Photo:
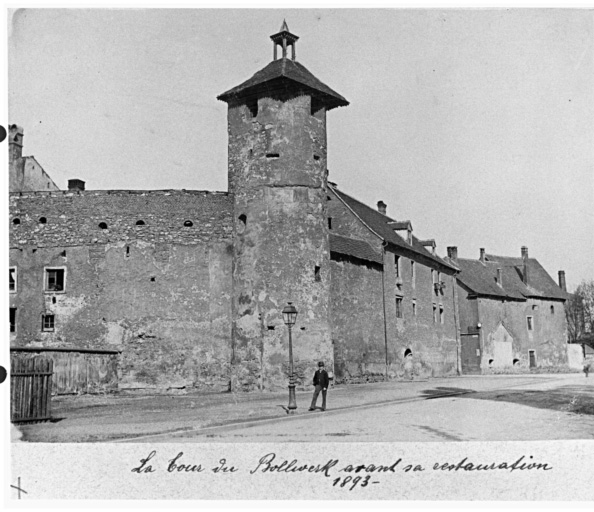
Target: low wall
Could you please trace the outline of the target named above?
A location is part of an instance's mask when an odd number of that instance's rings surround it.
[[[12,355],[24,359],[41,354],[45,357],[53,360],[52,395],[72,394],[101,393],[113,392],[118,390],[118,365],[119,351],[103,350],[33,347],[14,347],[10,349]]]
[[[582,344],[573,344],[567,344],[567,348],[568,364],[570,368],[582,370],[584,362],[583,349]]]

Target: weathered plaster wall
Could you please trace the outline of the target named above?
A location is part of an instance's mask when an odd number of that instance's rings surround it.
[[[402,283],[398,290],[395,269],[395,255],[387,250],[385,257],[385,281],[386,310],[389,345],[389,372],[393,375],[409,378],[411,373],[420,376],[439,376],[455,374],[457,370],[457,347],[453,292],[454,281],[453,276],[441,273],[440,281],[445,282],[445,289],[435,294],[432,278],[431,268],[415,261],[414,280],[410,258],[400,256],[400,275]],[[402,298],[402,318],[397,318],[396,307],[396,296]],[[412,350],[412,370],[404,355],[406,349]],[[443,307],[443,324],[440,318],[440,307]],[[413,313],[413,300],[416,305],[416,314]],[[434,304],[436,308],[436,315],[434,320],[433,308]]]
[[[537,366],[544,367],[567,364],[566,320],[562,301],[553,301],[537,299],[529,299],[525,302],[499,301],[479,297],[478,302],[480,321],[482,325],[482,342],[483,348],[481,366],[484,371],[489,367],[489,359],[495,361],[494,333],[501,322],[513,338],[512,352],[513,358],[518,360],[517,364],[522,367],[529,367],[529,350],[535,350]],[[533,317],[533,330],[529,332],[526,319],[529,315]],[[554,309],[554,313],[551,312],[551,305]]]
[[[226,388],[229,380],[231,325],[231,281],[232,259],[230,210],[226,194],[213,195],[179,192],[173,193],[154,192],[138,194],[92,192],[13,195],[11,217],[21,219],[21,224],[11,227],[10,263],[17,267],[17,292],[10,294],[11,307],[17,307],[15,345],[25,346],[96,348],[120,349],[120,387],[142,388],[151,387],[167,388],[188,386]],[[64,267],[66,276],[64,292],[45,291],[45,267]],[[41,332],[41,314],[55,314],[54,332]],[[98,220],[109,222],[110,229],[103,230],[97,227]],[[195,224],[191,227],[183,227],[183,219],[190,217]],[[145,219],[145,226],[135,226],[137,218]],[[42,225],[37,222],[43,214],[48,222]]]
[[[479,322],[478,303],[478,299],[475,297],[471,297],[467,289],[458,284],[459,313],[460,319],[460,328],[462,333],[476,332],[475,331]]]
[[[332,352],[329,317],[329,295],[330,281],[328,233],[326,223],[326,117],[324,109],[312,113],[310,96],[259,98],[256,113],[245,105],[229,105],[229,186],[234,198],[234,224],[235,230],[233,312],[234,321],[233,340],[234,386],[244,389],[283,387],[287,385],[288,365],[288,335],[282,319],[281,311],[288,301],[292,301],[300,313],[293,331],[293,351],[298,385],[310,382],[317,361],[321,359],[332,365]],[[319,267],[318,280],[315,276],[315,267]]]
[[[361,264],[343,262],[341,268],[333,262],[332,287],[332,320],[335,351],[345,362],[341,364],[350,379],[381,380],[386,376],[386,347],[384,330],[382,290],[384,290],[388,347],[388,374],[390,378],[403,377],[454,374],[457,369],[457,351],[453,293],[453,279],[451,275],[441,274],[441,279],[447,283],[444,292],[435,296],[430,268],[415,260],[415,278],[412,277],[411,258],[400,255],[400,288],[396,285],[395,254],[388,249],[385,253],[384,276],[385,282],[382,289],[382,274]],[[381,239],[366,227],[333,193],[328,203],[328,216],[332,218],[332,231],[339,234],[365,240],[380,253],[381,249]],[[439,317],[439,305],[444,307],[444,323],[433,321],[433,306],[435,302]],[[401,318],[396,315],[396,296],[402,297]],[[407,348],[413,352],[412,361],[405,359],[404,354]],[[336,313],[336,307],[348,311],[350,315]],[[413,300],[416,304],[416,315],[413,314]],[[345,321],[348,328],[341,327]]]
[[[384,374],[386,366],[383,306],[382,299],[382,265],[363,261],[340,255],[333,255],[331,263],[331,307],[332,339],[334,347],[335,382],[366,380]]]
[[[48,191],[56,191],[60,189],[57,186],[41,166],[34,158],[30,157],[21,157],[10,161],[9,170],[9,192]]]

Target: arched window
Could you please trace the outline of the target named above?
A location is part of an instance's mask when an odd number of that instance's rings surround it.
[[[98,226],[99,228],[104,230],[108,229],[108,227],[106,223],[104,222],[100,222]]]
[[[184,227],[191,227],[193,226],[193,222],[189,220],[186,220],[184,223]]]
[[[140,226],[145,225],[145,222],[142,220],[138,220],[136,223],[137,226]]]
[[[42,224],[46,224],[47,222],[47,221],[46,217],[40,217],[39,219],[39,223]]]
[[[19,218],[15,218],[14,220],[13,218],[13,224],[15,225],[19,225],[21,222]]]

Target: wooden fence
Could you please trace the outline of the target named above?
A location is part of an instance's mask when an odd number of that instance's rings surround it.
[[[46,421],[51,420],[51,400],[53,361],[42,356],[23,358],[11,356],[11,421],[14,423]]]
[[[95,349],[47,347],[11,347],[11,356],[26,359],[36,355],[49,359],[53,362],[52,395],[98,393],[118,392],[118,367],[119,351]]]

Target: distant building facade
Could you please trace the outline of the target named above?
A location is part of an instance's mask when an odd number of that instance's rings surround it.
[[[565,303],[568,297],[565,287],[565,275],[563,271],[559,272],[560,283],[556,283],[535,258],[529,258],[527,247],[522,247],[521,257],[507,257],[488,254],[481,248],[479,260],[457,258],[457,247],[449,247],[448,254],[451,262],[459,267],[461,273],[457,276],[461,335],[461,369],[464,374],[485,372],[492,369],[518,367],[530,368],[543,367],[555,367],[567,365],[567,325],[565,313]]]
[[[23,140],[24,132],[23,128],[13,124],[9,126],[8,136],[9,148],[9,192],[16,192],[41,191],[55,191],[59,189],[51,178],[33,156],[22,156]]]

